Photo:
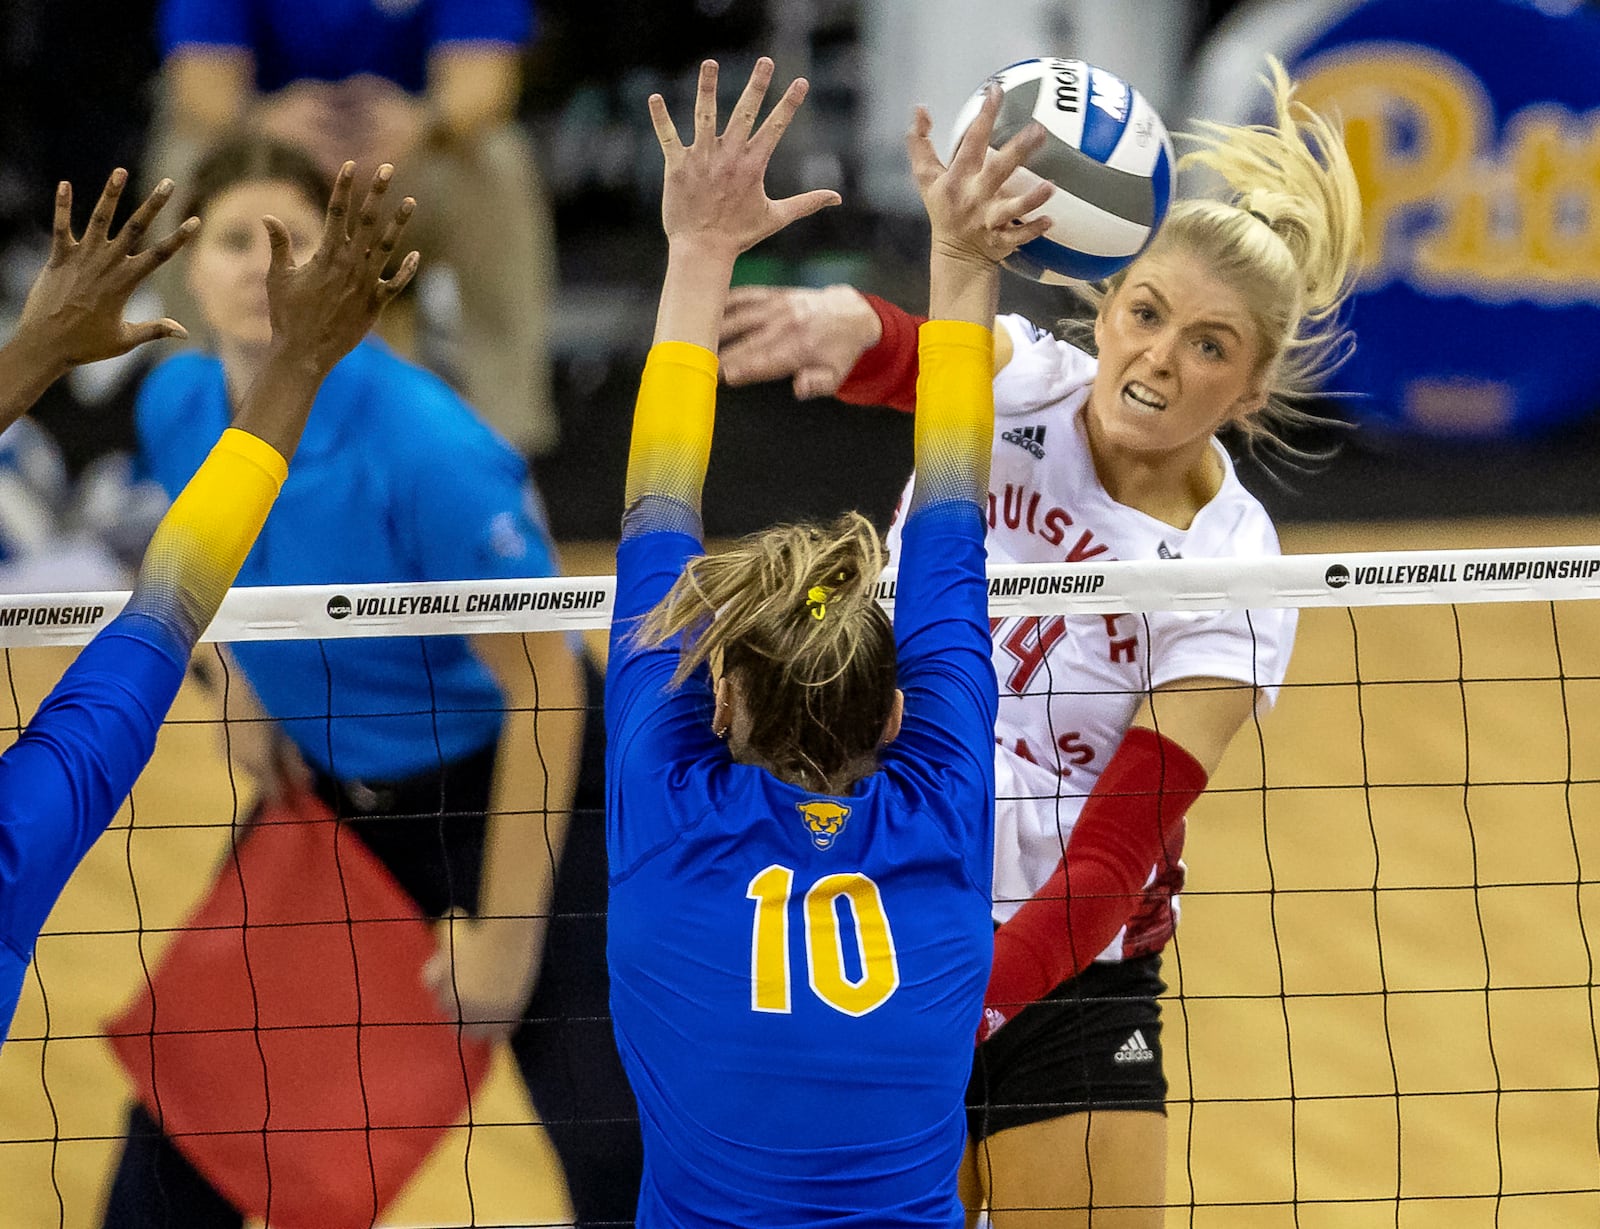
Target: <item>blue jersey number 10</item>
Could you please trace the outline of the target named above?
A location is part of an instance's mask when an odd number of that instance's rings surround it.
[[[802,910],[809,985],[816,996],[833,1009],[851,1016],[863,1016],[884,1004],[900,986],[900,976],[894,940],[877,885],[871,878],[858,873],[835,873],[819,879],[804,896]],[[775,863],[751,879],[746,896],[756,902],[751,942],[751,1006],[753,1011],[784,1014],[791,1012],[791,976],[789,954],[789,923],[795,872]],[[838,903],[842,897],[847,902],[860,975],[852,980],[845,963],[845,935],[840,925]]]

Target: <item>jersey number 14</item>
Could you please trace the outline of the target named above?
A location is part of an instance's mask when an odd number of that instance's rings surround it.
[[[803,898],[801,909],[810,990],[823,1002],[843,1014],[860,1017],[883,1005],[900,986],[900,974],[894,940],[877,885],[870,877],[857,873],[835,873],[817,880]],[[795,872],[775,863],[751,879],[746,896],[756,902],[751,941],[751,1008],[758,1012],[785,1014],[792,1012],[789,931]],[[858,976],[852,977],[845,963],[847,935],[840,924],[839,902],[845,901],[852,926]]]

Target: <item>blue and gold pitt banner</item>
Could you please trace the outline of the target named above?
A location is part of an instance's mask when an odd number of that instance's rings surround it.
[[[1352,314],[1359,349],[1334,386],[1363,395],[1352,407],[1358,417],[1409,431],[1479,437],[1534,434],[1588,416],[1600,406],[1600,9],[1587,4],[1526,0],[1371,0],[1330,7],[1330,21],[1289,57],[1307,104],[1341,115],[1365,201],[1365,266]]]

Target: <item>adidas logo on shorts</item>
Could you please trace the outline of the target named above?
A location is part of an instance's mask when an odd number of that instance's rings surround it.
[[[1113,1056],[1113,1060],[1118,1063],[1130,1063],[1139,1064],[1153,1062],[1156,1056],[1143,1037],[1142,1030],[1136,1030],[1123,1044]]]

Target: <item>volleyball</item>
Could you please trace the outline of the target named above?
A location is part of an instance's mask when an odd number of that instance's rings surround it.
[[[1055,186],[1054,194],[1029,219],[1045,214],[1053,220],[1050,232],[1021,246],[1004,264],[1014,272],[1047,284],[1103,280],[1125,267],[1147,246],[1164,218],[1171,195],[1174,157],[1170,135],[1155,108],[1117,75],[1075,59],[1039,58],[1018,62],[995,73],[962,107],[955,124],[952,149],[975,118],[990,82],[999,85],[1003,96],[990,144],[997,149],[1034,119],[1047,133],[1046,141],[1011,178],[1010,189],[1019,193],[1045,179]]]

